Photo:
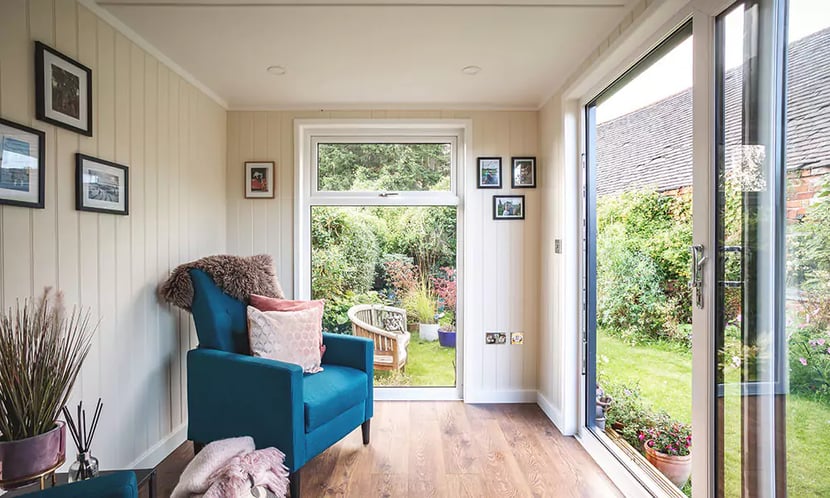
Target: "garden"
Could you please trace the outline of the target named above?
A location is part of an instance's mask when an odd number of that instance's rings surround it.
[[[326,300],[323,324],[325,331],[348,334],[353,332],[347,310],[358,304],[380,304],[405,309],[411,338],[407,348],[407,363],[401,371],[375,371],[376,385],[455,386],[456,246],[457,222],[455,207],[435,206],[313,206],[311,214],[312,272],[312,298]],[[319,189],[326,191],[414,191],[447,190],[449,186],[449,144],[390,144],[319,144]],[[440,332],[441,342],[435,340]]]
[[[598,404],[604,406],[605,428],[618,434],[634,449],[645,456],[651,448],[680,457],[688,456],[692,450],[691,406],[691,301],[687,287],[691,236],[691,196],[679,191],[669,195],[650,192],[632,192],[598,200],[597,273],[597,348]],[[789,375],[786,421],[788,492],[793,496],[830,496],[830,482],[825,473],[830,460],[830,305],[830,187],[825,187],[803,218],[790,221],[787,238],[788,268],[787,336]],[[759,354],[759,346],[742,346],[740,337],[741,315],[739,289],[725,289],[724,346],[719,352],[719,371],[725,386],[740,384],[741,372],[750,371]],[[740,395],[725,396],[725,483],[727,496],[740,495]],[[740,244],[740,198],[735,189],[726,199],[727,244]],[[726,274],[739,278],[738,262],[734,259],[727,262]],[[685,494],[690,494],[691,482],[679,482]]]

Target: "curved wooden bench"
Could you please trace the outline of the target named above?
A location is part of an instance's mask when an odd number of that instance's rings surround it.
[[[407,361],[407,347],[410,341],[410,334],[407,330],[407,318],[405,309],[387,306],[366,304],[353,306],[348,311],[348,316],[352,324],[353,335],[370,339],[374,344],[374,369],[379,370],[397,370],[404,369]]]

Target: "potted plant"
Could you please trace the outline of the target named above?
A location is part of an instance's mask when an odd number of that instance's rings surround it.
[[[640,438],[643,443],[647,460],[679,488],[683,488],[691,475],[691,444],[692,438],[690,426],[672,420],[664,414],[656,420],[653,425],[640,433]]]
[[[414,289],[408,298],[410,302],[407,307],[411,307],[419,324],[419,335],[421,340],[432,342],[438,339],[438,326],[436,318],[436,305],[435,300],[430,291],[423,281],[418,288]]]
[[[606,414],[608,409],[613,401],[611,397],[605,393],[601,387],[597,386],[596,393],[596,401],[595,424],[598,429],[604,431],[606,423]]]
[[[456,270],[449,267],[442,267],[441,271],[444,275],[432,276],[431,278],[434,289],[440,300],[443,312],[439,321],[439,328],[438,333],[441,346],[456,348],[456,282],[455,278],[456,274]]]
[[[456,334],[455,327],[452,323],[444,324],[439,324],[438,333],[440,346],[444,347],[455,348],[456,346]]]
[[[89,314],[74,310],[70,316],[65,315],[61,293],[54,296],[48,287],[38,302],[27,298],[21,308],[19,303],[14,311],[0,314],[0,488],[8,489],[28,484],[45,472],[60,465],[65,460],[65,424],[58,419],[91,345],[92,327],[89,322]]]

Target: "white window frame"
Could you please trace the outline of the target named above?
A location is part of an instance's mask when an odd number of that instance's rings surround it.
[[[466,119],[298,119],[294,120],[295,153],[295,239],[297,243],[295,254],[295,293],[297,299],[311,299],[311,253],[310,218],[312,206],[457,206],[457,271],[459,311],[456,318],[457,330],[456,386],[452,387],[387,387],[375,388],[375,400],[463,400],[464,345],[463,327],[465,310],[464,301],[464,217],[462,197],[465,187],[465,172],[472,159],[469,141],[472,136],[472,122]],[[317,191],[317,146],[321,143],[448,143],[452,144],[450,175],[450,191],[410,191],[390,192],[330,191]]]

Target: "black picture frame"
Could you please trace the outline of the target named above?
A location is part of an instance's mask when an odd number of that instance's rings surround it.
[[[121,215],[129,215],[129,170],[128,166],[123,165],[79,153],[76,153],[76,210]],[[123,183],[119,182],[115,186],[118,197],[116,202],[103,197],[113,195],[112,184],[106,184],[104,189],[97,187],[99,194],[94,198],[90,197],[89,190],[85,188],[84,169],[94,168],[99,173],[108,175],[112,181],[123,178]],[[95,184],[99,186],[100,182],[87,182],[91,185]],[[120,202],[123,195],[123,203]]]
[[[523,157],[512,157],[511,162],[511,188],[536,188],[536,157],[528,156]],[[521,171],[517,171],[517,169],[522,167],[529,163],[531,168],[529,181],[525,179]]]
[[[526,212],[525,195],[493,195],[493,220],[524,220]],[[499,201],[504,199],[520,199],[520,210],[518,215],[511,215],[499,214]]]
[[[477,157],[477,187],[480,189],[498,189],[502,188],[502,157]],[[486,162],[496,161],[498,170],[497,183],[483,183],[484,175],[483,168],[486,167]]]
[[[91,69],[39,41],[35,41],[35,67],[36,119],[70,130],[89,137],[93,136],[92,71]],[[66,97],[65,109],[57,109],[53,99],[61,94],[71,93],[77,90],[77,103],[72,102],[73,97]],[[59,72],[65,81],[71,83],[71,87],[63,91],[53,88],[53,82]],[[49,94],[49,101],[53,103],[47,107],[47,90]],[[78,116],[72,116],[69,112],[77,112]],[[51,75],[47,82],[47,73]],[[58,67],[55,62],[64,67]]]
[[[14,206],[41,209],[45,208],[45,132],[24,125],[0,118],[0,204]],[[23,144],[30,144],[35,140],[37,144],[37,186],[25,191],[29,196],[36,193],[36,200],[29,201],[21,198],[25,195],[18,192],[23,192],[18,185],[12,186],[13,179],[6,179],[7,173],[10,178],[12,171],[4,172],[3,167],[6,160],[4,156],[7,152],[20,153],[8,148],[12,146],[6,142],[10,139]],[[5,129],[10,128],[29,137],[28,141],[12,137],[8,137]],[[8,188],[3,187],[8,180]],[[17,170],[22,168],[7,168]],[[30,185],[28,178],[25,182]],[[34,157],[31,153],[28,157]]]

